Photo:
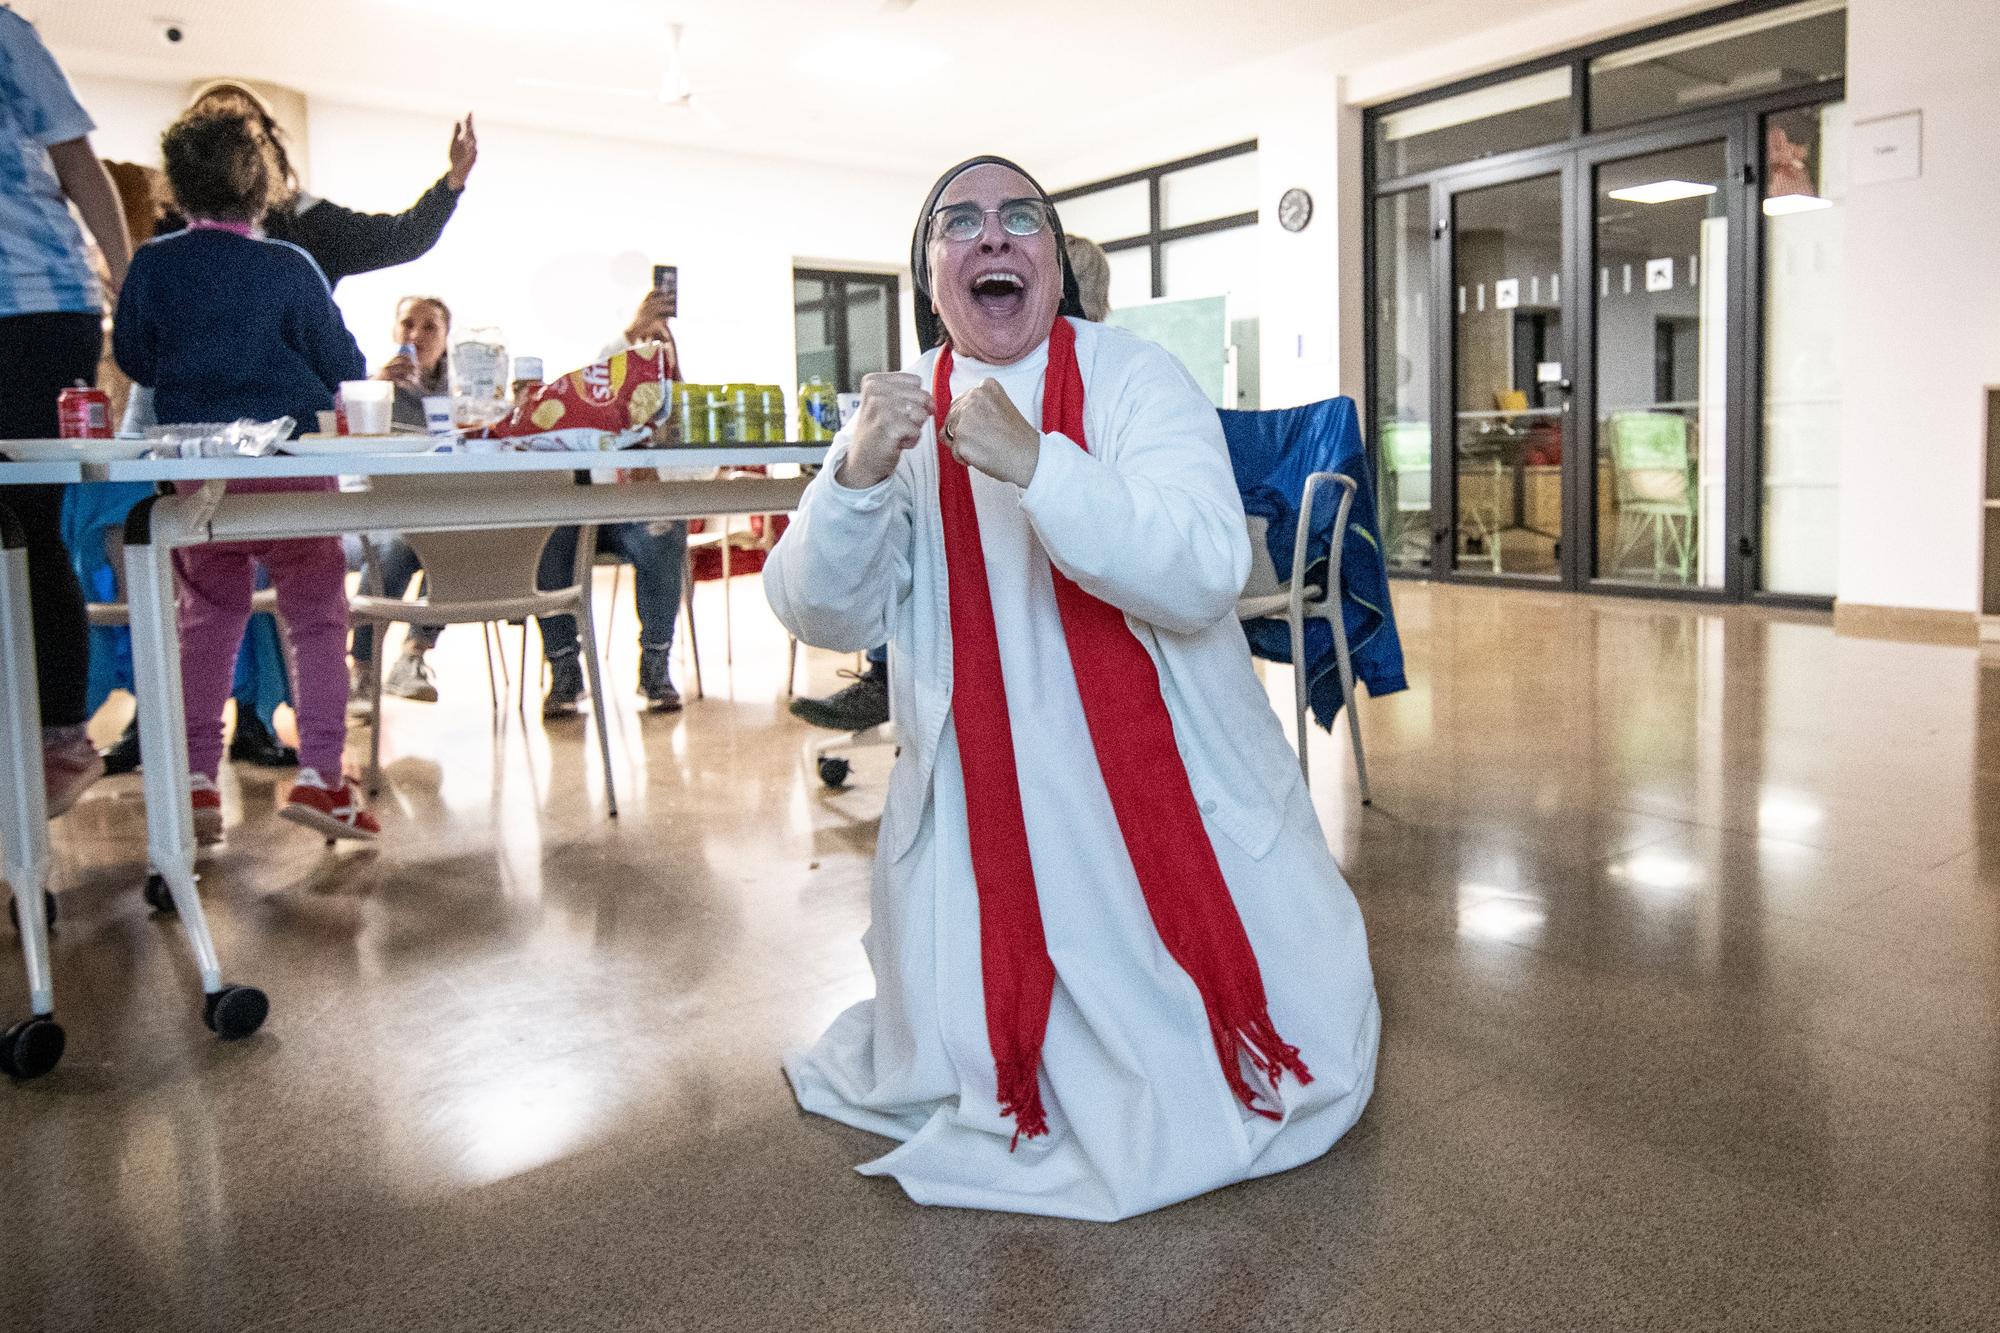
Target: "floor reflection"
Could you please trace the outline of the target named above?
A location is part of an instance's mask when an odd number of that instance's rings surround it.
[[[226,781],[231,835],[204,863],[203,888],[228,971],[271,991],[275,1017],[254,1042],[220,1048],[200,1028],[183,940],[137,898],[145,863],[136,778],[106,783],[58,825],[56,984],[72,1047],[56,1077],[0,1091],[0,1266],[9,1276],[9,1328],[1039,1328],[1057,1296],[1073,1327],[1236,1328],[1252,1317],[1364,1328],[1624,1327],[1641,1310],[1662,1327],[1978,1327],[2000,1302],[2000,671],[1970,651],[1839,638],[1816,616],[1398,583],[1412,689],[1361,705],[1377,805],[1358,806],[1344,731],[1311,734],[1316,807],[1366,913],[1386,1030],[1376,1098],[1357,1131],[1321,1163],[1110,1229],[922,1209],[849,1169],[883,1144],[795,1111],[778,1062],[871,988],[860,944],[888,753],[862,756],[849,791],[824,793],[784,701],[784,646],[753,579],[737,580],[729,663],[719,589],[701,589],[706,699],[669,718],[638,711],[635,645],[615,643],[608,664],[620,817],[609,818],[587,719],[550,725],[489,704],[477,636],[444,637],[438,705],[388,702],[380,850],[333,852],[273,816],[277,784],[254,771]],[[830,691],[847,657],[808,653],[800,688]],[[1265,673],[1279,715],[1290,719],[1288,675]]]

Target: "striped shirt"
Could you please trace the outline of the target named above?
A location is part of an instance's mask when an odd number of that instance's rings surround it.
[[[83,233],[69,207],[47,149],[88,135],[95,127],[32,25],[9,7],[0,4],[0,317],[47,312],[98,312],[102,307],[98,284],[89,266]]]

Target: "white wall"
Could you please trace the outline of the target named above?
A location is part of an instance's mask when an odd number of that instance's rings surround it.
[[[516,354],[540,355],[551,375],[586,363],[625,326],[657,262],[679,266],[681,315],[675,326],[688,376],[707,382],[763,382],[795,387],[792,264],[900,271],[906,266],[908,226],[930,180],[531,129],[482,121],[480,161],[456,215],[435,250],[411,265],[346,280],[337,299],[372,364],[393,353],[392,308],[404,293],[436,294],[452,306],[460,328],[494,323]],[[377,212],[406,209],[445,168],[450,121],[314,100],[309,109],[310,191],[349,207]],[[72,82],[100,126],[93,140],[103,156],[156,164],[158,135],[185,106],[184,86],[84,76]],[[915,354],[905,274],[904,355]]]
[[[98,156],[109,160],[158,165],[160,135],[186,107],[189,90],[185,84],[109,78],[71,73],[69,81],[78,99],[98,126],[91,139]]]
[[[511,352],[541,356],[551,374],[586,363],[625,326],[657,262],[679,266],[680,311],[675,328],[687,375],[699,381],[796,384],[792,275],[794,260],[898,270],[906,263],[908,227],[929,181],[495,125],[481,125],[481,159],[453,221],[436,250],[413,265],[347,280],[338,299],[371,360],[394,350],[389,325],[396,299],[407,293],[436,294],[450,303],[460,328],[491,322],[504,332]],[[314,191],[354,209],[405,208],[443,169],[450,122],[317,102],[312,109]],[[912,353],[914,332],[905,322],[904,352]]]
[[[1846,298],[1847,366],[1842,458],[1840,598],[1849,602],[1961,611],[1977,610],[1984,386],[2000,384],[2000,71],[2000,5],[1944,0],[1849,0],[1849,95],[1852,123],[1913,109],[1923,111],[1923,176],[1918,180],[1850,187],[1847,205]]]

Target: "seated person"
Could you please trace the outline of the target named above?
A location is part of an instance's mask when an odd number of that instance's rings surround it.
[[[393,331],[400,349],[373,377],[395,384],[393,420],[397,426],[425,428],[424,397],[449,393],[448,352],[451,312],[443,301],[433,296],[406,296],[399,302]],[[424,659],[442,632],[440,627],[409,627],[398,659],[391,665],[382,686],[386,692],[412,701],[433,702],[439,698],[435,680]],[[397,534],[378,534],[368,539],[385,596],[404,596],[422,566],[413,549]],[[367,695],[366,674],[373,669],[374,626],[360,626],[353,632],[351,695],[359,700]]]
[[[598,549],[618,554],[632,564],[641,656],[638,687],[653,712],[675,712],[683,703],[670,675],[671,647],[682,594],[688,527],[685,521],[610,523],[598,527]],[[573,615],[545,617],[540,620],[543,650],[550,669],[551,684],[544,700],[544,717],[572,716],[586,692]],[[621,338],[601,351],[601,360],[641,344],[661,343],[666,346],[670,379],[681,380],[676,346],[668,321],[666,297],[648,292]],[[537,582],[544,590],[568,587],[573,576],[578,530],[568,526],[553,533],[543,555]]]

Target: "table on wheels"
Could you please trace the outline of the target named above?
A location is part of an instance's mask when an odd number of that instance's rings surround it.
[[[268,1003],[260,991],[224,982],[196,891],[196,846],[192,820],[172,551],[211,542],[275,540],[376,531],[447,531],[674,520],[718,515],[782,513],[794,509],[807,483],[804,477],[734,476],[700,480],[632,480],[620,485],[588,485],[592,468],[660,469],[681,472],[822,462],[827,446],[741,445],[603,454],[519,453],[443,453],[199,459],[145,459],[85,465],[90,480],[201,483],[200,488],[142,500],[127,522],[124,551],[135,682],[143,701],[139,725],[151,867],[148,900],[178,912],[194,945],[203,984],[205,1021],[224,1037],[246,1035],[263,1023]],[[281,477],[397,478],[395,484],[334,491],[227,493],[227,480]]]
[[[47,935],[52,903],[46,888],[50,859],[41,739],[41,716],[24,534],[14,514],[0,504],[0,751],[4,751],[7,789],[0,797],[0,847],[4,847],[2,871],[11,890],[10,906],[23,949],[31,1016],[10,1024],[0,1016],[0,1073],[25,1078],[47,1073],[59,1061],[64,1049],[64,1033],[54,1018],[54,996]],[[0,462],[0,485],[61,485],[83,480],[78,462]]]

